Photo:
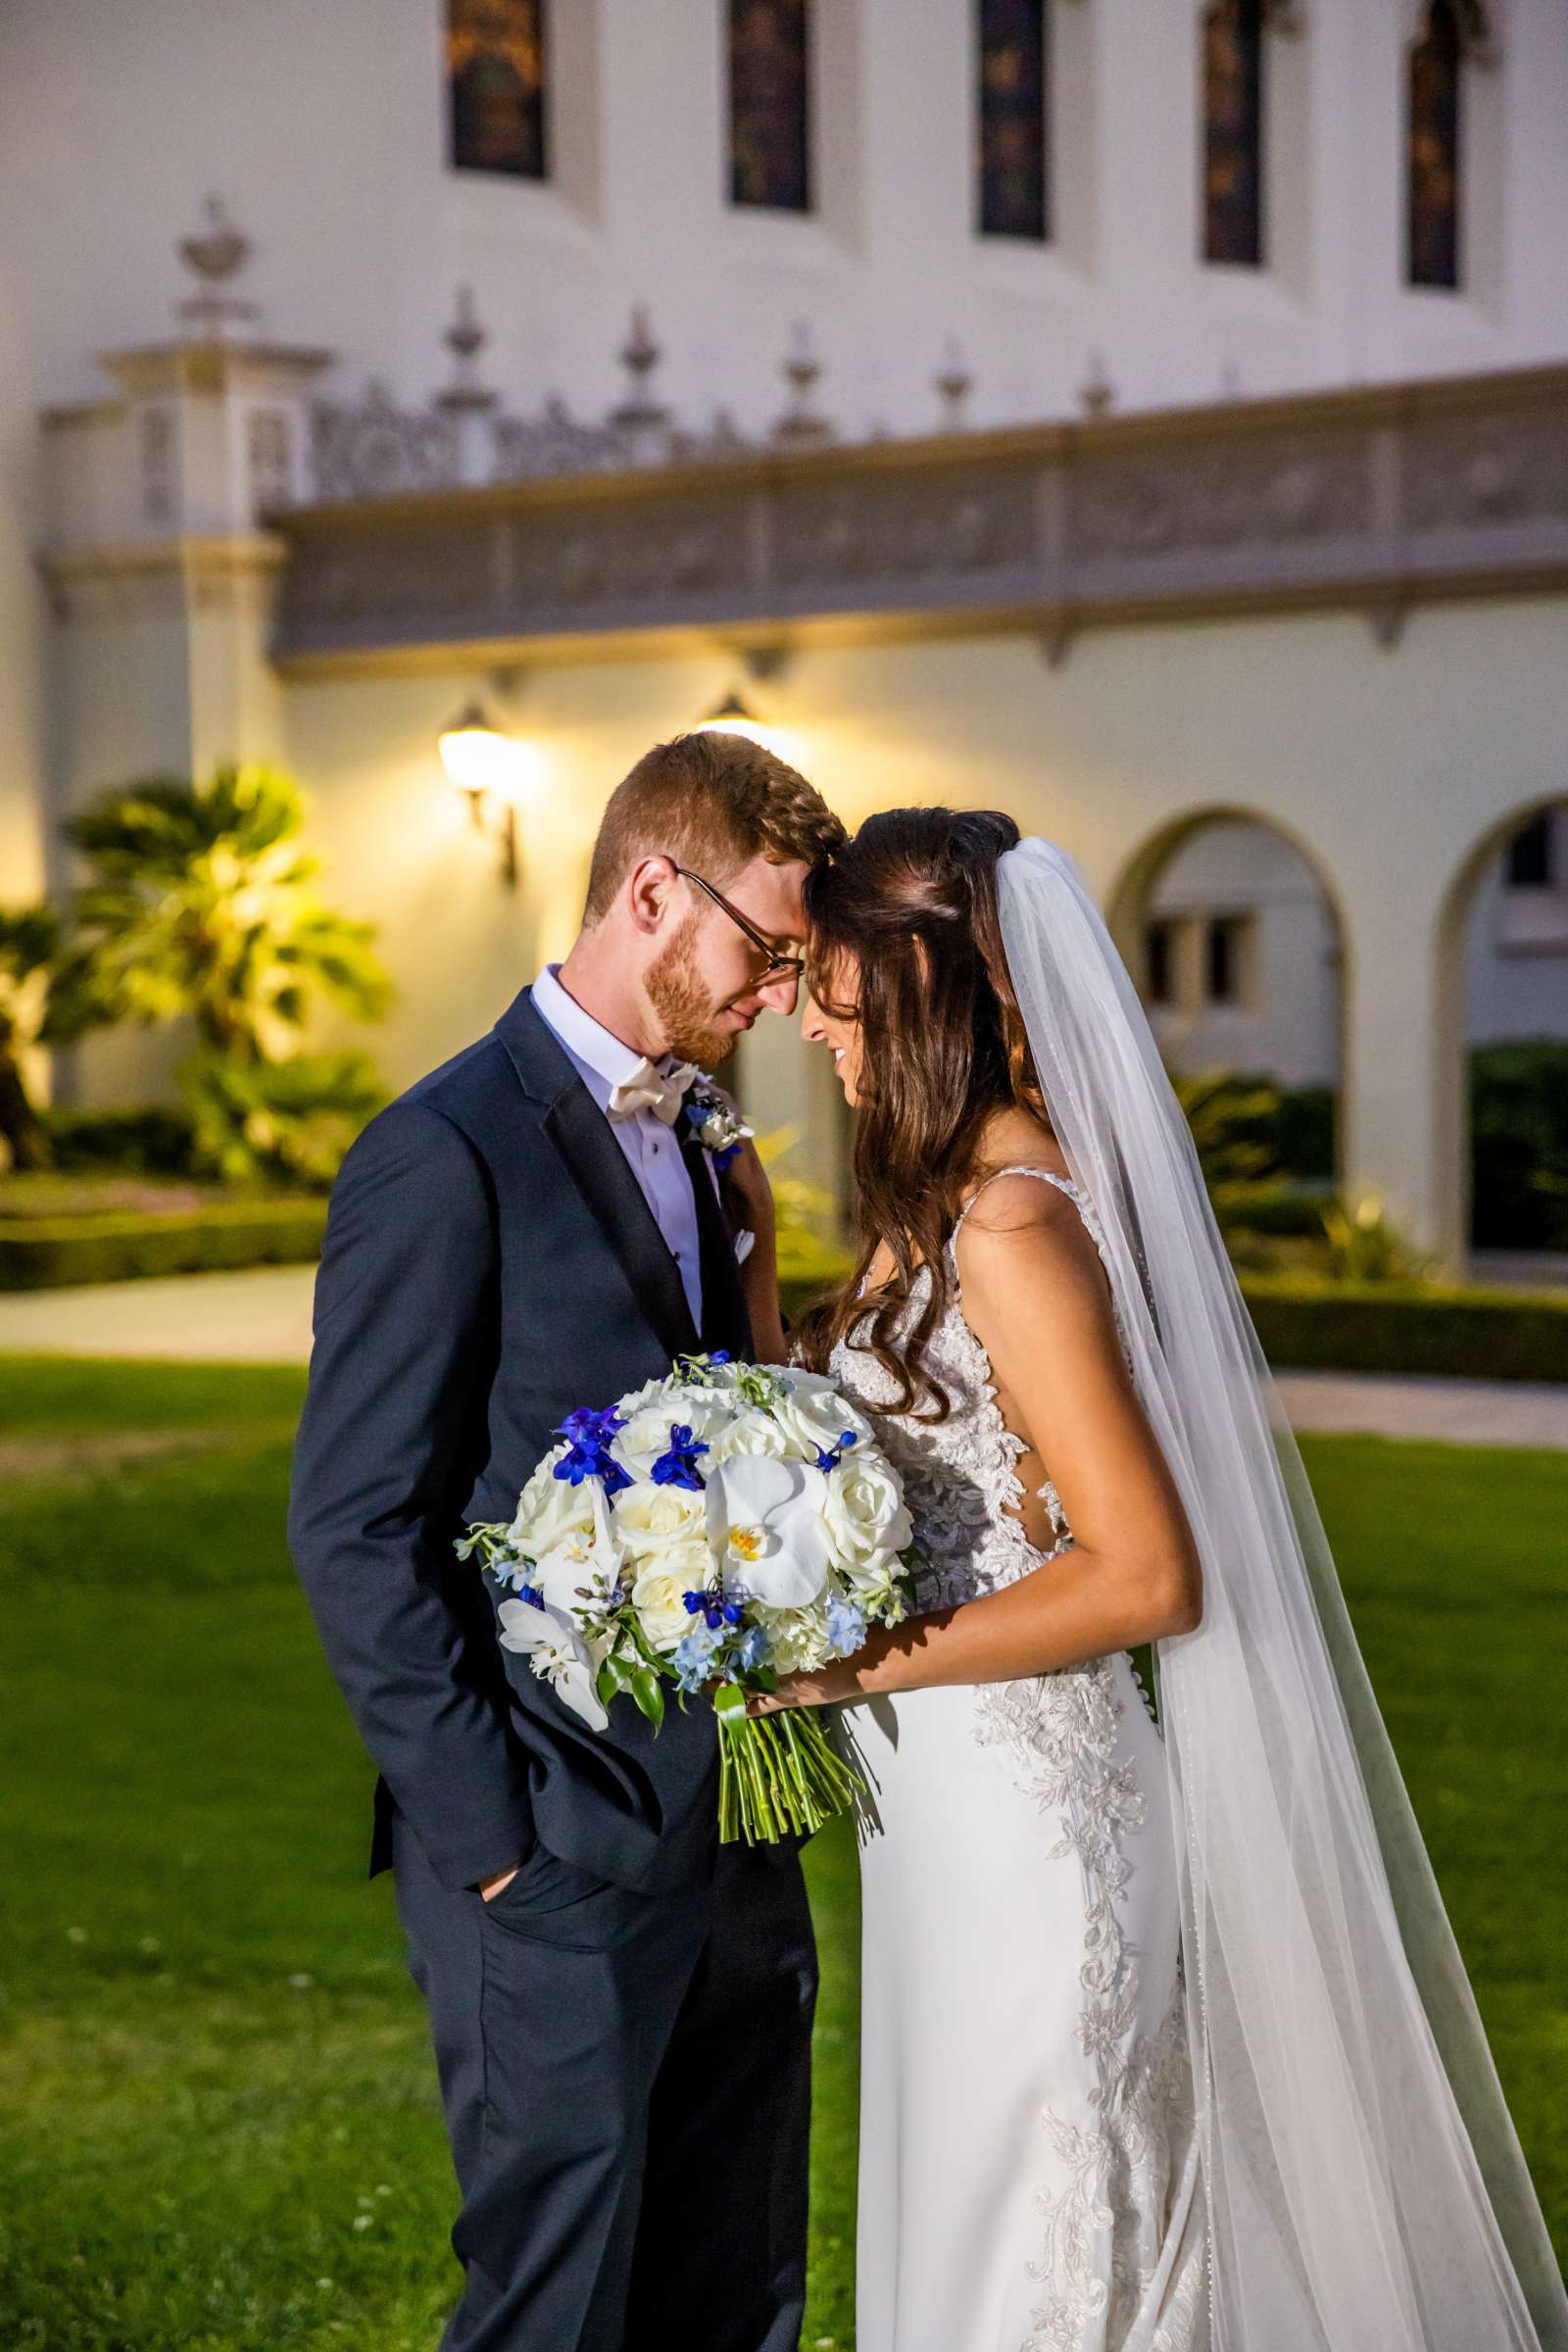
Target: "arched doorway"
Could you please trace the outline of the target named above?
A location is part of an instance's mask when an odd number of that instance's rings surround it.
[[[1344,1063],[1345,928],[1332,891],[1312,853],[1286,828],[1245,807],[1217,805],[1189,811],[1161,828],[1132,856],[1110,896],[1106,917],[1141,994],[1166,1064],[1188,1100],[1209,1179],[1237,1202],[1250,1165],[1295,1195],[1295,1210],[1271,1210],[1272,1233],[1321,1237],[1316,1205],[1333,1191],[1340,1163],[1339,1100]],[[1217,1080],[1219,1091],[1191,1100],[1190,1081]],[[1259,1113],[1255,1101],[1270,1094],[1275,1107]]]
[[[1568,1287],[1568,796],[1516,808],[1489,829],[1464,860],[1448,892],[1439,932],[1441,1030],[1444,1043],[1440,1080],[1441,1150],[1453,1222],[1473,1279],[1485,1282],[1543,1282]]]

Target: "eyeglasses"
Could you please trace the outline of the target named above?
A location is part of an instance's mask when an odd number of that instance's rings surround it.
[[[757,985],[770,984],[787,976],[799,983],[805,973],[805,960],[803,956],[780,954],[764,936],[704,877],[669,858],[675,872],[701,889],[742,932],[766,959],[763,969],[758,976]]]

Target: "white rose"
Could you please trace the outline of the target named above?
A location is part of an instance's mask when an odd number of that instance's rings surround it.
[[[774,1608],[799,1609],[814,1601],[824,1589],[829,1562],[829,1541],[823,1518],[827,1482],[821,1472],[803,1463],[742,1452],[715,1467],[706,1490],[709,1546],[719,1564],[722,1579],[739,1593]]]
[[[535,1558],[571,1533],[592,1529],[595,1522],[594,1498],[598,1483],[587,1479],[576,1485],[554,1476],[554,1465],[564,1457],[568,1446],[560,1445],[541,1462],[522,1491],[509,1536],[517,1549]]]
[[[815,1463],[818,1451],[832,1452],[841,1448],[847,1432],[858,1446],[870,1441],[870,1427],[861,1414],[841,1396],[831,1384],[812,1375],[791,1372],[788,1393],[774,1407],[775,1417],[784,1434],[790,1451]]]
[[[755,1408],[748,1408],[735,1413],[710,1441],[711,1462],[715,1467],[736,1456],[782,1458],[786,1450],[786,1439],[783,1431],[771,1414]]]
[[[703,1493],[670,1485],[660,1486],[644,1479],[616,1494],[611,1509],[616,1537],[627,1555],[640,1564],[675,1546],[704,1542],[706,1518]]]
[[[637,1479],[648,1479],[655,1462],[669,1449],[672,1427],[679,1425],[691,1428],[694,1439],[712,1443],[714,1434],[728,1418],[728,1407],[696,1389],[681,1388],[673,1395],[659,1396],[629,1418],[611,1444],[613,1456]],[[705,1454],[698,1456],[698,1469],[703,1471],[709,1457]]]
[[[900,1552],[912,1542],[912,1526],[897,1478],[885,1461],[875,1454],[856,1451],[847,1454],[827,1477],[825,1516],[828,1533],[838,1555],[844,1559],[869,1559],[872,1554]]]
[[[631,1600],[643,1632],[651,1646],[664,1653],[672,1649],[690,1629],[694,1619],[683,1603],[686,1592],[703,1590],[711,1580],[711,1561],[705,1544],[694,1544],[662,1552],[639,1570],[631,1588]]]

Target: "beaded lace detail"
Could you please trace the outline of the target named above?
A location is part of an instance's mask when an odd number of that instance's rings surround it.
[[[902,1480],[925,1566],[916,1580],[916,1606],[922,1614],[963,1602],[1015,1581],[1065,1550],[1074,1540],[1055,1488],[1049,1479],[1038,1491],[1050,1518],[1053,1541],[1045,1550],[1032,1544],[1017,1513],[1025,1493],[1016,1467],[1028,1445],[1002,1418],[988,1353],[963,1317],[957,1289],[956,1245],[958,1231],[984,1185],[970,1197],[948,1243],[954,1290],[947,1311],[925,1345],[925,1364],[952,1400],[948,1418],[939,1424],[890,1409],[897,1392],[892,1377],[870,1352],[854,1347],[855,1331],[835,1347],[829,1369],[844,1391],[877,1415],[879,1438]],[[992,1178],[1022,1173],[1052,1184],[1071,1198],[1103,1257],[1104,1238],[1092,1205],[1070,1180],[1038,1167],[1024,1165],[997,1170]],[[930,1276],[920,1267],[911,1286],[908,1319],[918,1316]]]

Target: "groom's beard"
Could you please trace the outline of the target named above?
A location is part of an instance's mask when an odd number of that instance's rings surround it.
[[[648,999],[669,1040],[668,1052],[677,1058],[710,1069],[732,1054],[735,1034],[713,1026],[714,1004],[697,973],[695,954],[699,916],[693,915],[676,933],[644,976]]]

